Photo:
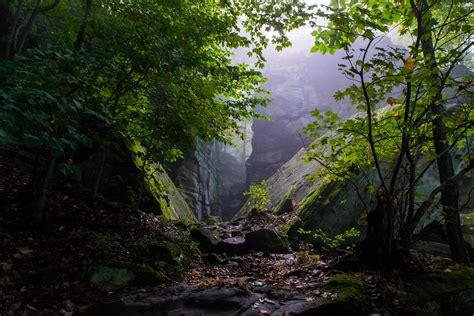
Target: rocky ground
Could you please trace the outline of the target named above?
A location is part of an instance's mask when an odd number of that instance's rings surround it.
[[[409,266],[404,270],[384,274],[362,269],[346,259],[346,251],[330,251],[295,240],[290,224],[298,221],[296,213],[291,210],[278,215],[271,212],[255,212],[245,219],[228,223],[203,223],[187,226],[174,222],[167,222],[157,215],[144,213],[102,198],[92,200],[81,190],[64,182],[55,183],[52,188],[48,205],[49,217],[48,224],[39,228],[31,226],[22,216],[19,190],[28,180],[28,166],[19,165],[13,156],[0,156],[0,207],[0,315],[294,315],[365,315],[369,314],[450,315],[471,315],[474,310],[474,269],[458,266],[446,258],[428,255],[418,257],[418,265]]]

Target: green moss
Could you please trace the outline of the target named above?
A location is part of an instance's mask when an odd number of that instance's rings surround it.
[[[144,179],[148,189],[152,195],[158,202],[160,206],[160,210],[164,218],[170,220],[178,220],[188,224],[196,222],[197,220],[195,216],[178,190],[166,172],[160,164],[151,162],[142,158],[143,156],[144,150],[140,144],[134,143],[136,144],[129,144],[128,146],[133,155],[135,164],[144,174]]]
[[[300,219],[296,217],[286,222],[283,227],[281,233],[286,236],[288,236],[288,233],[291,228],[297,223],[301,221]]]
[[[367,315],[370,301],[369,295],[365,285],[359,278],[348,274],[338,274],[333,276],[322,285],[322,290],[326,292],[330,292],[337,295],[335,299],[321,299],[318,303],[319,307],[315,310],[315,314],[330,315]]]
[[[419,275],[415,275],[410,277],[406,276],[405,285],[407,294],[403,300],[408,304],[413,303],[426,302],[441,299],[445,299],[454,294],[466,291],[474,291],[474,268],[461,266],[451,272],[435,273],[428,273]]]
[[[327,291],[337,293],[337,299],[335,300],[344,301],[349,300],[354,302],[358,305],[364,305],[368,299],[367,295],[367,291],[365,286],[363,282],[358,278],[352,275],[346,274],[338,274],[333,276],[323,284],[323,289]]]
[[[327,187],[332,183],[328,177],[325,177],[322,182],[318,184],[318,185],[311,194],[308,195],[301,203],[301,205],[299,209],[299,212],[301,216],[307,216],[312,213],[313,208],[315,203],[319,200],[322,200],[323,197],[327,190],[326,191]]]
[[[401,295],[401,300],[403,307],[401,312],[417,315],[442,315],[446,314],[459,315],[464,315],[467,311],[472,310],[474,303],[474,268],[468,267],[460,267],[450,272],[428,273],[409,276],[404,277],[405,294]]]
[[[462,213],[460,214],[461,220],[461,224],[464,225],[469,226],[473,226],[474,228],[474,212],[470,212],[472,213]]]
[[[101,266],[92,270],[90,278],[91,283],[98,287],[102,288],[110,286],[124,286],[130,283],[135,277],[134,273],[128,269],[112,267],[105,266]]]
[[[331,209],[335,207],[332,204],[336,201],[336,197],[345,189],[345,186],[338,182],[333,180],[332,181],[328,178],[325,178],[318,186],[308,197],[304,199],[299,210],[299,214],[305,225],[308,229],[312,229],[318,226],[319,223],[317,221],[319,215],[317,211],[321,211],[321,210],[326,208]]]

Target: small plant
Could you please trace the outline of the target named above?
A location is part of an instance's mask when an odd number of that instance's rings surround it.
[[[319,228],[314,232],[300,228],[296,231],[301,235],[306,236],[311,235],[313,243],[318,241],[322,243],[323,247],[329,249],[327,250],[332,250],[341,249],[342,244],[347,240],[351,238],[356,238],[360,237],[360,231],[353,227],[352,228],[340,234],[335,235],[334,237],[330,237],[325,231]],[[344,250],[352,251],[355,245],[347,245]]]
[[[112,285],[118,286],[122,286],[126,285],[134,279],[134,273],[126,269],[114,268],[115,267],[100,266],[93,271],[90,277],[90,282],[99,287],[104,287]]]
[[[320,240],[323,244],[325,246],[331,250],[340,249],[342,243],[351,238],[356,238],[360,236],[360,231],[352,227],[352,228],[340,234],[338,234],[333,237],[329,237],[322,229],[318,229],[314,236],[316,240]],[[353,245],[345,246],[346,250],[353,250]]]
[[[120,237],[116,234],[108,234],[98,233],[92,232],[89,237],[89,241],[92,247],[96,252],[99,257],[106,257],[112,253],[115,249],[120,248]]]
[[[266,210],[270,201],[269,196],[269,189],[267,185],[266,180],[262,180],[259,184],[251,184],[248,191],[244,193],[244,196],[249,196],[250,198],[247,205],[249,210],[255,209],[258,211]]]

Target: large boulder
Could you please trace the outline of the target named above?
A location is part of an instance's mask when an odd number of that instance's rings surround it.
[[[247,242],[245,238],[238,236],[234,237],[231,237],[224,239],[219,243],[218,248],[220,252],[231,254],[242,254],[246,252],[247,252]]]
[[[190,233],[190,238],[195,241],[199,243],[199,249],[204,252],[215,252],[218,248],[219,243],[221,242],[221,238],[213,231],[205,227],[202,226],[192,229]]]
[[[269,229],[260,229],[247,233],[245,237],[248,250],[260,251],[266,251],[272,253],[283,253],[288,252],[288,245],[286,241],[273,230]]]

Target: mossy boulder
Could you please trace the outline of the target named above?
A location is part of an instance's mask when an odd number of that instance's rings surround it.
[[[249,250],[260,251],[267,251],[271,253],[283,253],[288,252],[288,246],[287,241],[274,231],[275,230],[268,229],[260,229],[247,233],[245,237],[246,242],[246,246]]]
[[[161,213],[165,219],[172,220],[177,220],[189,224],[197,222],[196,216],[189,207],[184,198],[175,185],[161,164],[151,162],[147,159],[143,159],[144,153],[143,147],[137,143],[130,143],[128,146],[133,156],[136,167],[144,173],[144,179],[147,189],[159,204]]]
[[[336,181],[324,176],[318,177],[313,176],[323,167],[315,161],[306,162],[304,158],[305,150],[303,149],[286,163],[272,176],[267,181],[270,198],[270,207],[279,215],[296,209],[303,222],[303,228],[310,230],[321,228],[330,235],[340,234],[356,225],[362,211],[368,206],[375,204],[375,198],[366,192],[361,192],[362,201],[356,193],[353,185],[347,181]],[[354,174],[352,181],[361,188],[365,186],[367,179],[377,185],[376,175]],[[236,219],[248,216],[249,208],[245,205],[235,217]]]
[[[364,232],[367,223],[362,216],[375,209],[376,203],[375,188],[380,187],[380,180],[375,169],[369,165],[353,170],[350,175],[350,179],[341,180],[327,172],[327,169],[315,160],[308,160],[305,155],[307,150],[303,148],[266,180],[269,189],[270,207],[278,213],[284,211],[283,207],[287,200],[292,200],[296,210],[304,223],[303,228],[310,231],[321,229],[330,236],[334,236],[355,227]],[[421,203],[430,195],[431,191],[439,185],[439,174],[435,164],[429,168],[417,185],[416,203]],[[474,177],[474,172],[470,172],[460,182],[459,188],[460,194],[460,204],[466,205],[466,209],[472,211],[474,206],[474,199],[470,199],[471,184]],[[433,221],[442,217],[442,210],[436,200],[433,207],[419,223],[416,232]],[[466,148],[453,151],[453,163],[456,171],[464,167],[461,157],[465,154]],[[384,175],[390,174],[392,167],[386,159],[380,165],[381,170]],[[249,210],[247,202],[234,219],[248,216]],[[380,117],[391,114],[391,107],[385,107],[376,112]],[[324,156],[329,153],[330,146],[318,148]],[[472,229],[466,232],[467,225],[465,231],[468,241],[474,241],[473,234],[468,234]],[[327,136],[330,142],[332,132],[328,132]],[[420,160],[419,168],[424,168],[424,164]],[[360,113],[355,116],[362,117]]]
[[[402,296],[401,302],[403,307],[401,313],[411,315],[467,315],[471,316],[474,311],[474,268],[470,267],[460,267],[450,271],[410,275],[404,276],[404,284],[405,292]]]
[[[139,287],[144,286],[148,286],[159,285],[164,281],[165,277],[164,273],[156,270],[151,267],[144,266],[134,266],[130,268],[133,272],[135,277],[132,284]]]
[[[321,313],[326,312],[326,313],[330,312],[334,315],[341,315],[345,313],[352,315],[366,315],[370,306],[370,301],[369,294],[365,285],[362,280],[355,276],[348,274],[338,274],[330,277],[323,285],[322,289],[327,292],[335,293],[336,297],[333,299],[326,299],[320,302],[320,306],[319,308]]]
[[[199,244],[199,249],[204,252],[214,252],[218,250],[219,243],[221,242],[221,238],[213,231],[203,226],[192,229],[190,233],[190,238]]]

